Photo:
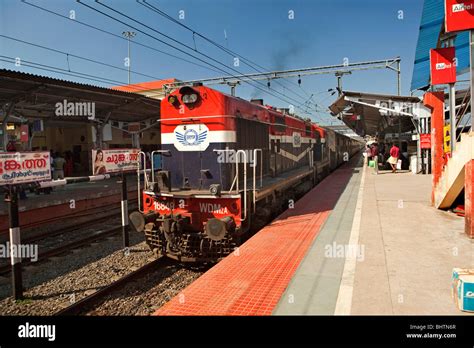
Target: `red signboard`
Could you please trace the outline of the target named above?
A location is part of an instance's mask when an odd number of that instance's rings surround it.
[[[420,134],[420,145],[421,149],[431,149],[431,134]]]
[[[455,47],[447,47],[449,48],[430,49],[430,60],[431,85],[444,84],[456,83],[456,75],[455,52]]]
[[[29,129],[28,125],[24,124],[26,125],[21,125],[20,132],[20,141],[24,143],[27,143],[29,139]]]
[[[10,152],[6,153],[4,152],[0,153],[0,186],[4,185],[51,180],[50,154],[47,150],[43,152]]]
[[[474,0],[445,0],[445,31],[448,32],[462,31],[467,30],[474,29]]]

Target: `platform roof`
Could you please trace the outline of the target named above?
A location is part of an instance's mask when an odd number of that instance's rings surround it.
[[[39,119],[59,121],[84,122],[90,122],[86,116],[56,116],[56,103],[73,102],[89,102],[94,103],[96,121],[105,121],[138,122],[151,119],[156,121],[160,116],[160,100],[147,97],[139,94],[63,80],[5,69],[0,69],[0,106],[13,105],[9,115],[19,116],[30,119]]]
[[[358,135],[363,136],[369,135],[373,136],[384,133],[397,133],[399,128],[399,120],[401,120],[401,132],[407,132],[413,130],[415,127],[410,116],[405,114],[387,112],[387,109],[396,109],[400,107],[402,112],[408,113],[405,107],[409,107],[410,105],[420,103],[420,99],[416,97],[365,93],[349,91],[344,91],[341,95],[329,108],[333,116],[339,116],[342,121]]]

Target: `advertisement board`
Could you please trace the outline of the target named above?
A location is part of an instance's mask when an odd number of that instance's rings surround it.
[[[26,183],[51,180],[51,174],[50,153],[46,151],[41,152],[4,152],[0,153],[0,186],[2,185]]]
[[[456,81],[455,47],[447,47],[449,48],[430,49],[430,65],[431,85],[446,84],[455,83]]]
[[[445,0],[445,32],[453,32],[474,29],[474,0]]]
[[[138,170],[139,156],[140,149],[98,149],[96,150],[92,150],[92,175],[97,175],[127,171]]]
[[[448,125],[444,126],[443,130],[444,142],[444,151],[445,153],[449,153],[451,150],[450,144],[451,138],[451,127],[449,123]]]

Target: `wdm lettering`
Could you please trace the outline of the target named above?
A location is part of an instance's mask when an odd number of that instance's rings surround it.
[[[205,213],[227,214],[229,213],[227,207],[223,207],[219,204],[205,203],[199,203],[200,208],[200,212]]]
[[[55,341],[55,325],[41,325],[29,324],[27,321],[25,324],[18,327],[18,338],[46,338],[50,341]]]

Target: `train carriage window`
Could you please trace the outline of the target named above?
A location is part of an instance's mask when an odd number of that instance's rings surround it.
[[[307,136],[311,136],[311,125],[307,125],[306,128],[306,134]]]

